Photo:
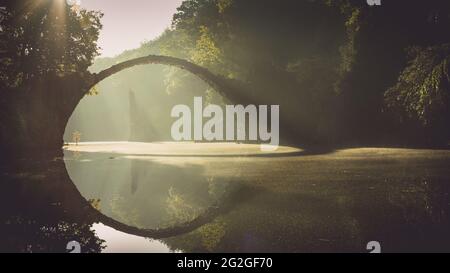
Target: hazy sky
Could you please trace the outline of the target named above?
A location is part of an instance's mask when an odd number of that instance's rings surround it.
[[[182,0],[82,0],[78,0],[84,8],[92,10],[101,10],[104,14],[102,20],[103,28],[100,34],[99,45],[102,49],[101,56],[113,56],[118,54],[127,49],[132,49],[140,46],[141,42],[145,40],[150,40],[160,35],[170,24],[177,7],[181,4]]]

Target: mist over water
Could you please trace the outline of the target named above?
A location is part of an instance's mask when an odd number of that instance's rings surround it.
[[[148,249],[152,247],[153,251],[211,252],[258,251],[294,252],[325,251],[365,251],[365,244],[373,239],[388,243],[383,245],[385,251],[414,251],[420,249],[446,249],[448,245],[446,228],[450,227],[448,195],[450,189],[446,181],[450,176],[447,166],[450,161],[450,153],[446,151],[371,148],[342,150],[326,154],[309,155],[296,148],[283,147],[275,154],[260,154],[258,145],[215,143],[208,144],[196,143],[97,143],[93,142],[67,146],[65,153],[65,163],[70,177],[86,199],[99,200],[98,207],[101,212],[124,223],[141,228],[159,228],[178,224],[194,218],[213,205],[226,206],[225,210],[209,222],[189,233],[161,240],[150,245],[118,235],[112,237],[124,247]]]

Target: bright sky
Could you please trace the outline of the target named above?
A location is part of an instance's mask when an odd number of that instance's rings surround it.
[[[176,12],[176,8],[181,4],[182,0],[81,0],[76,0],[83,7],[90,10],[101,10],[104,14],[102,20],[103,28],[100,34],[99,41],[99,46],[102,48],[101,53],[101,57],[111,57],[121,53],[125,50],[139,47],[142,41],[154,39],[161,34],[170,24],[172,19],[172,15]]]

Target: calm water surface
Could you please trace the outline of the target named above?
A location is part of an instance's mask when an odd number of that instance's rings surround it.
[[[86,252],[331,252],[367,252],[366,245],[368,241],[380,241],[383,251],[391,252],[402,251],[450,251],[450,151],[376,148],[363,148],[338,150],[320,154],[283,146],[275,153],[261,153],[258,145],[241,144],[96,142],[65,146],[64,158],[49,163],[39,162],[18,171],[9,169],[2,172],[2,187],[9,192],[2,191],[4,218],[3,232],[4,250],[21,251],[65,251],[65,243],[71,239],[80,240]],[[203,217],[203,222],[191,230],[156,239],[139,232],[143,230],[170,229]],[[101,213],[102,218],[91,212],[92,208]],[[123,228],[115,222],[134,228]]]

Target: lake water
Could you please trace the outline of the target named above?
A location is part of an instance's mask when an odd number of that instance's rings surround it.
[[[10,237],[23,236],[16,240],[9,239],[5,245],[18,251],[65,251],[65,242],[71,239],[79,240],[87,252],[365,252],[368,241],[379,241],[383,252],[450,251],[450,151],[382,148],[355,148],[318,153],[285,146],[272,153],[261,153],[259,145],[224,143],[163,143],[92,142],[66,146],[64,152],[64,160],[55,159],[55,163],[42,163],[26,172],[3,171],[4,182],[14,180],[17,184],[1,184],[9,193],[2,192],[5,223],[2,234],[8,233]],[[200,222],[186,231],[172,229],[201,218]],[[152,236],[151,230],[170,229],[170,236]],[[87,200],[102,216],[94,215],[82,202]],[[11,207],[12,200],[27,200],[17,203]],[[40,236],[27,235],[30,229]],[[26,226],[27,232],[16,228]],[[70,181],[60,182],[67,176]]]

